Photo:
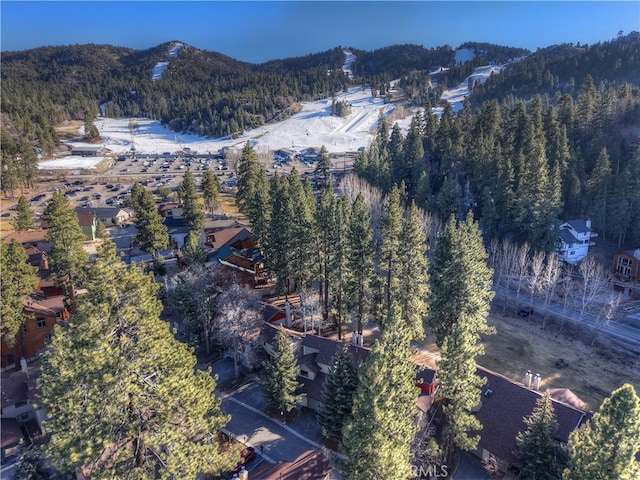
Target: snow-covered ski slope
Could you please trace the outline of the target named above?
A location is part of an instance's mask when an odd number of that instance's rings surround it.
[[[235,138],[224,137],[212,139],[195,135],[177,133],[166,128],[156,121],[140,118],[133,119],[127,118],[116,119],[101,117],[95,122],[103,141],[103,146],[115,154],[129,152],[133,143],[137,152],[161,154],[166,151],[174,151],[187,147],[202,153],[215,152],[225,147],[240,148],[248,141],[257,149],[272,149],[287,148],[300,151],[310,147],[319,148],[324,145],[330,153],[350,152],[369,145],[376,131],[380,115],[387,117],[394,109],[394,104],[385,104],[381,98],[372,98],[370,88],[353,87],[346,93],[339,94],[338,99],[347,101],[352,105],[351,114],[343,118],[331,115],[331,99],[302,103],[301,111],[282,121],[247,131]],[[41,168],[91,168],[103,159],[98,157],[66,157],[39,163]],[[469,95],[467,79],[457,87],[446,91],[442,97],[451,103],[455,111],[460,109],[465,96]],[[474,81],[484,82],[492,72],[499,72],[505,65],[479,67],[470,77]],[[346,59],[343,70],[349,72],[355,57],[351,52],[345,51]],[[406,132],[410,124],[411,115],[397,122],[401,129]],[[137,126],[132,135],[128,124],[133,120]],[[435,114],[441,114],[443,108],[434,108]]]
[[[168,68],[169,64],[168,60],[163,62],[159,62],[153,67],[152,72],[152,80],[156,81],[161,79],[164,72]],[[179,42],[174,42],[171,46],[166,56],[169,58],[177,58],[180,50],[184,45]]]

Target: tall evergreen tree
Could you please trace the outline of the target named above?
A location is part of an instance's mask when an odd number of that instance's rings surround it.
[[[220,400],[213,395],[215,381],[210,372],[195,370],[196,360],[186,345],[176,341],[164,322],[160,320],[161,303],[157,300],[154,283],[137,268],[130,268],[117,258],[114,244],[107,242],[102,246],[86,280],[87,294],[81,298],[78,313],[69,327],[56,327],[51,344],[43,358],[42,374],[38,381],[40,392],[38,403],[52,412],[45,425],[51,436],[45,452],[59,471],[84,470],[96,479],[128,478],[146,479],[169,478],[194,478],[206,470],[218,473],[232,465],[220,455],[215,437],[229,419],[220,411]]]
[[[448,454],[452,454],[454,446],[464,450],[471,450],[476,449],[481,436],[477,435],[470,436],[471,432],[480,430],[483,426],[471,410],[481,401],[481,388],[487,380],[476,375],[476,356],[483,354],[483,347],[475,342],[472,335],[463,323],[454,323],[444,340],[441,349],[441,358],[438,362],[439,395],[447,401],[442,410],[447,420],[447,439],[444,447]]]
[[[610,195],[611,184],[613,179],[609,156],[605,147],[600,153],[596,161],[596,165],[590,176],[589,185],[593,195],[592,214],[594,229],[600,233],[605,241],[608,228],[608,203]]]
[[[279,410],[281,415],[292,410],[295,406],[297,401],[296,391],[299,385],[296,379],[297,373],[296,359],[290,342],[284,329],[280,328],[276,335],[273,357],[267,360],[264,365],[265,369],[265,397],[270,406]]]
[[[251,198],[255,195],[256,183],[262,169],[255,151],[251,144],[247,141],[243,149],[238,169],[238,189],[236,195],[236,202],[241,212],[247,214],[248,205]]]
[[[157,210],[152,194],[137,183],[132,187],[131,198],[132,205],[136,213],[136,223],[137,233],[136,237],[140,245],[140,248],[155,255],[158,250],[166,249],[169,244],[169,240],[167,227],[163,223],[162,217]]]
[[[10,348],[15,345],[17,333],[24,322],[25,316],[23,301],[26,296],[32,293],[38,283],[38,278],[36,274],[37,268],[28,264],[28,257],[24,248],[15,238],[9,244],[2,242],[0,246],[1,251],[0,288],[2,300],[0,304],[0,312],[2,320],[1,331],[2,339]]]
[[[637,479],[640,472],[635,456],[640,449],[640,399],[631,384],[625,384],[604,400],[599,410],[587,424],[571,433],[568,446],[569,460],[569,468],[564,470],[563,480],[581,480],[585,479],[604,480],[614,479],[627,480]]]
[[[317,240],[315,243],[317,249],[319,274],[318,277],[321,283],[321,294],[323,321],[327,322],[329,315],[329,308],[330,290],[334,273],[335,260],[338,246],[336,235],[338,233],[337,216],[337,203],[332,184],[330,182],[322,192],[316,211],[315,226],[316,230],[315,237]]]
[[[328,151],[324,145],[321,146],[318,162],[314,170],[314,173],[322,178],[324,187],[326,187],[329,183],[330,178],[331,174],[332,164]]]
[[[426,236],[422,227],[417,206],[412,202],[404,216],[402,230],[400,236],[398,255],[399,260],[397,269],[398,279],[396,290],[393,295],[401,310],[401,319],[413,339],[420,339],[424,337],[424,328],[423,323],[427,317],[429,286],[429,262],[427,256]]]
[[[335,254],[329,267],[333,273],[330,279],[330,288],[333,294],[333,309],[338,331],[338,338],[342,339],[342,326],[347,316],[347,294],[349,274],[349,226],[351,222],[351,206],[346,197],[342,197],[337,200],[335,211],[336,218],[335,239]]]
[[[271,208],[272,214],[263,247],[264,248],[266,265],[269,270],[275,274],[277,282],[277,291],[286,295],[290,292],[290,279],[293,269],[293,260],[291,227],[293,222],[294,211],[289,192],[289,182],[284,178],[275,175],[271,180],[270,188]]]
[[[466,220],[457,223],[452,216],[446,229],[440,236],[436,249],[432,278],[430,324],[441,350],[441,359],[438,363],[440,384],[439,394],[448,401],[442,410],[447,419],[448,439],[445,449],[451,454],[454,446],[466,450],[476,449],[479,439],[478,435],[470,436],[470,432],[481,429],[481,424],[470,410],[480,402],[481,388],[485,380],[476,375],[476,356],[483,354],[483,347],[480,343],[480,334],[493,333],[493,329],[487,325],[487,318],[492,297],[491,286],[492,270],[486,265],[487,255],[473,215],[469,214]]]
[[[338,350],[333,358],[330,372],[326,377],[323,385],[322,398],[318,411],[318,422],[324,436],[338,441],[342,441],[342,430],[345,423],[350,419],[353,405],[353,396],[357,386],[357,374],[353,357],[350,352],[348,343],[343,343]]]
[[[345,480],[374,479],[388,479],[409,478],[410,472],[411,444],[417,429],[415,420],[418,391],[415,385],[415,365],[411,361],[409,332],[401,324],[399,307],[394,305],[387,323],[391,326],[383,331],[381,339],[376,342],[365,364],[358,371],[358,385],[354,398],[352,418],[347,421],[343,430],[343,449],[346,459],[342,472]]]
[[[220,185],[217,177],[208,167],[202,175],[201,184],[203,197],[205,206],[210,215],[213,215],[213,213],[218,206],[220,194]]]
[[[56,192],[44,213],[48,223],[46,238],[52,245],[49,255],[49,264],[52,277],[56,283],[64,289],[70,300],[72,308],[75,312],[76,306],[75,289],[78,283],[82,281],[89,256],[83,247],[85,237],[78,222],[78,217],[72,209],[68,201],[60,192]]]
[[[488,256],[472,214],[468,214],[467,220],[456,223],[455,217],[451,217],[444,232],[440,234],[435,251],[431,280],[430,312],[428,323],[431,332],[435,334],[438,346],[442,346],[445,338],[451,331],[453,325],[463,322],[471,333],[474,345],[478,340],[481,333],[487,334],[494,332],[486,323],[491,300],[494,294],[491,290],[492,284],[492,270],[487,265]]]
[[[292,258],[292,275],[295,280],[295,289],[307,285],[310,280],[318,259],[314,254],[314,244],[312,240],[315,228],[315,213],[317,200],[313,194],[311,186],[308,180],[301,181],[296,168],[294,166],[288,179],[290,200],[293,214],[288,227],[289,232]]]
[[[206,253],[200,243],[200,232],[196,230],[191,230],[186,238],[183,250],[185,263],[187,266],[196,265],[204,265],[206,261]]]
[[[87,111],[85,112],[84,127],[84,132],[86,140],[91,143],[96,141],[100,139],[100,134],[95,124],[95,115],[91,112]]]
[[[28,230],[34,228],[34,220],[33,213],[27,200],[24,196],[20,196],[18,201],[16,214],[16,218],[14,222],[14,227],[16,231],[23,231]]]
[[[394,185],[387,196],[387,201],[385,211],[385,216],[382,221],[381,230],[382,240],[380,256],[380,269],[386,273],[385,283],[386,303],[386,317],[390,312],[392,301],[392,294],[397,292],[398,275],[397,271],[401,244],[400,240],[403,224],[403,213],[401,201],[400,191],[397,185]]]
[[[370,215],[362,194],[358,193],[352,207],[347,237],[348,241],[348,247],[347,266],[348,270],[347,293],[355,315],[358,333],[362,332],[364,320],[371,309],[371,285],[375,275],[373,260],[374,255],[373,236]]]
[[[556,480],[561,477],[561,473],[566,463],[565,455],[556,439],[558,426],[556,420],[553,405],[548,391],[543,395],[539,397],[531,415],[523,419],[527,429],[523,432],[519,432],[516,439],[517,447],[517,455],[521,464],[520,477],[524,479],[541,480]]]
[[[183,180],[179,186],[178,193],[183,205],[183,219],[185,226],[193,230],[200,231],[204,226],[204,215],[200,206],[199,199],[193,175],[189,169],[186,170]]]

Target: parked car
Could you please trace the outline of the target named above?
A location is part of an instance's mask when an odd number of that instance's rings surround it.
[[[257,454],[253,447],[245,447],[241,452],[242,461],[238,462],[236,466],[232,472],[232,474],[237,474],[241,471],[242,467],[246,467],[249,464],[256,458]]]

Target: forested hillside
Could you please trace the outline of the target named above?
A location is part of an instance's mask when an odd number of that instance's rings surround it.
[[[396,124],[391,129],[382,122],[375,142],[357,158],[354,168],[358,174],[387,192],[395,185],[404,185],[406,196],[444,220],[452,214],[463,218],[470,209],[478,214],[485,238],[506,237],[528,242],[536,249],[549,250],[553,248],[560,220],[592,217],[594,227],[602,239],[614,240],[619,245],[640,242],[640,156],[636,140],[640,127],[640,88],[627,83],[599,91],[589,75],[578,88],[576,97],[564,93],[554,104],[537,95],[529,101],[514,100],[500,104],[497,100],[486,101],[475,112],[468,101],[458,114],[447,104],[440,120],[432,111],[430,105],[414,116],[406,137]]]
[[[39,48],[27,51],[2,53],[2,111],[7,132],[15,140],[26,136],[30,143],[39,145],[46,153],[52,152],[58,141],[52,127],[69,119],[83,119],[87,114],[96,116],[100,103],[105,105],[107,116],[142,116],[159,120],[175,130],[215,136],[230,135],[286,116],[293,111],[296,102],[327,97],[343,88],[348,79],[341,69],[345,55],[339,48],[308,56],[255,65],[237,61],[221,54],[184,46],[177,57],[170,59],[169,67],[160,80],[152,81],[151,71],[158,62],[167,61],[167,53],[175,41],[144,51],[101,45],[83,45]]]

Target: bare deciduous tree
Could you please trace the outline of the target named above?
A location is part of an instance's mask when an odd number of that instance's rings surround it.
[[[553,253],[551,253],[546,255],[546,260],[541,280],[543,295],[544,293],[544,312],[542,322],[542,327],[544,330],[546,322],[548,309],[551,300],[555,293],[558,282],[562,271],[558,257]]]
[[[312,288],[304,287],[299,290],[299,296],[300,304],[298,309],[301,315],[303,330],[306,334],[309,321],[312,330],[317,330],[316,333],[320,336],[322,325],[322,318],[318,315],[321,311],[321,304],[320,297],[317,291]]]
[[[248,368],[253,368],[256,364],[255,349],[259,335],[261,315],[260,303],[258,293],[248,287],[234,283],[216,297],[216,311],[214,319],[214,327],[213,331],[216,339],[224,346],[232,349],[236,377],[239,377],[241,364]]]
[[[601,304],[599,310],[597,319],[591,344],[593,347],[598,334],[602,328],[610,324],[614,317],[616,311],[620,304],[622,294],[611,289],[607,301]]]
[[[195,264],[177,275],[175,279],[175,287],[169,291],[169,302],[176,308],[177,312],[191,323],[199,325],[205,344],[205,350],[207,354],[211,354],[211,331],[214,306],[212,300],[217,293],[219,267],[215,264],[209,267]]]
[[[387,200],[381,189],[372,185],[364,179],[354,174],[349,174],[344,177],[340,183],[340,188],[351,204],[353,204],[358,195],[361,194],[367,206],[371,219],[371,223],[374,234],[374,241],[379,245],[381,238],[380,227],[381,221],[385,215]]]
[[[578,270],[582,276],[581,297],[580,295],[581,304],[580,321],[586,310],[590,308],[596,301],[598,296],[602,295],[610,287],[611,275],[609,271],[595,260],[593,256],[590,255],[578,265]]]

